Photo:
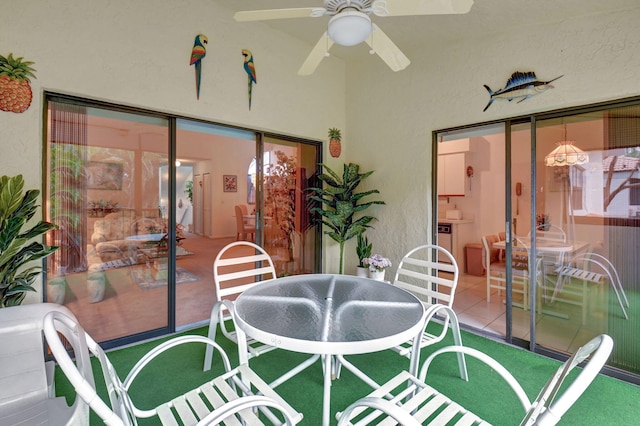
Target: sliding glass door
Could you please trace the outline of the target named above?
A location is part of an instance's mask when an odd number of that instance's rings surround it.
[[[639,308],[637,283],[640,273],[636,259],[640,232],[639,195],[640,191],[640,143],[638,138],[640,106],[600,109],[537,121],[536,140],[537,190],[536,211],[537,233],[535,255],[537,271],[539,318],[537,322],[536,342],[542,346],[565,352],[573,352],[587,339],[595,334],[606,333],[611,335],[620,347],[612,357],[613,362],[620,361],[640,372],[640,364],[636,363],[639,346],[637,313]]]
[[[461,210],[462,219],[471,219],[474,223],[467,232],[474,241],[455,257],[462,271],[454,307],[464,325],[489,334],[498,334],[534,349],[569,354],[598,334],[605,333],[614,337],[615,347],[608,365],[636,375],[640,374],[640,296],[640,264],[636,261],[640,234],[640,100],[628,100],[615,104],[591,106],[504,121],[504,132],[487,130],[500,128],[500,123],[437,132],[437,153],[441,156],[450,155],[447,140],[468,140],[469,151],[465,155],[467,171],[464,190],[443,193],[443,178],[455,182],[459,178],[448,176],[448,164],[438,158],[438,222],[459,222],[448,218],[447,211]],[[481,250],[482,268],[476,268],[477,250]]]
[[[47,260],[45,300],[66,305],[74,312],[85,329],[99,342],[109,347],[207,323],[216,297],[213,283],[212,264],[221,247],[239,240],[250,241],[265,247],[276,263],[278,276],[315,272],[320,269],[319,227],[310,225],[305,189],[316,176],[322,145],[311,141],[294,140],[247,130],[55,95],[47,95],[46,134],[46,180],[43,195],[46,218],[59,227],[48,236],[50,244],[61,248]]]
[[[194,323],[208,321],[215,299],[212,266],[217,253],[226,245],[239,239],[244,239],[255,242],[255,232],[244,232],[237,227],[238,222],[247,229],[255,227],[255,222],[248,224],[248,215],[255,212],[255,205],[248,209],[247,168],[256,155],[257,149],[256,134],[251,131],[178,118],[176,140],[176,182],[173,200],[178,237],[176,251],[176,324],[178,328]],[[246,212],[238,219],[236,206],[244,206]]]
[[[498,334],[508,339],[527,339],[530,331],[528,274],[525,260],[523,265],[521,253],[511,250],[506,241],[519,232],[527,232],[530,215],[530,181],[531,131],[528,123],[515,125],[500,123],[438,133],[437,155],[438,181],[438,243],[451,251],[459,266],[461,273],[454,306],[462,323],[492,334]]]
[[[317,256],[320,242],[309,212],[306,189],[311,186],[316,175],[316,168],[319,163],[316,147],[274,137],[264,137],[264,144],[264,222],[264,246],[274,260],[278,276],[308,273],[318,269]]]
[[[162,239],[168,226],[167,215],[161,199],[161,187],[166,186],[168,175],[162,172],[168,161],[169,132],[168,121],[162,117],[117,111],[58,100],[49,100],[48,105],[47,138],[47,177],[45,199],[47,219],[59,227],[51,236],[50,244],[61,247],[47,260],[47,301],[64,304],[74,312],[83,326],[99,341],[107,341],[153,330],[165,329],[169,326],[166,261],[167,257],[166,242]]]

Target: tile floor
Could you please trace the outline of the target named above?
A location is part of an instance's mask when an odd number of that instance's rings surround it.
[[[536,315],[536,335],[538,344],[548,348],[570,353],[574,351],[583,343],[596,335],[607,331],[607,313],[603,311],[592,310],[583,325],[581,308],[557,302],[552,305],[545,305],[545,313]],[[487,302],[486,291],[486,277],[469,275],[461,272],[454,302],[454,309],[461,323],[468,326],[501,336],[505,336],[506,311],[504,301],[504,294],[500,297],[497,290],[492,290],[491,296],[491,302]],[[512,335],[529,341],[530,335],[529,322],[531,313],[515,306],[512,311],[513,318]],[[567,316],[562,318],[549,313],[552,309]],[[590,294],[591,299],[603,296],[596,294]]]

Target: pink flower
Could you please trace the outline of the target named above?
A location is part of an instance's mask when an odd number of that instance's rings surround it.
[[[370,257],[363,259],[363,264],[368,267],[371,272],[384,271],[388,267],[392,266],[391,261],[387,258],[384,257],[379,254],[375,254]]]

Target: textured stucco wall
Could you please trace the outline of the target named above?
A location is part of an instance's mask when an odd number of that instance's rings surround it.
[[[325,140],[328,127],[345,128],[345,66],[342,60],[331,56],[311,77],[299,77],[295,74],[312,46],[272,30],[262,23],[236,24],[231,13],[210,0],[163,1],[147,0],[107,0],[98,2],[81,0],[34,0],[23,2],[3,2],[0,17],[0,54],[19,56],[35,63],[36,79],[32,80],[33,105],[23,114],[0,112],[0,174],[5,175],[23,174],[28,188],[42,188],[42,103],[45,90],[138,107],[313,139]],[[207,55],[204,59],[200,100],[196,101],[193,66],[188,65],[194,39],[199,32],[208,36]],[[247,107],[247,78],[243,68],[242,48],[251,49],[257,69],[257,83],[254,87],[252,110]]]
[[[624,12],[578,17],[550,26],[531,25],[509,33],[501,33],[499,27],[492,36],[464,40],[448,45],[433,46],[422,50],[404,50],[413,63],[405,70],[396,74],[384,68],[373,66],[376,57],[365,58],[347,68],[347,119],[349,134],[347,160],[360,164],[364,170],[376,170],[366,184],[381,191],[380,197],[388,204],[374,211],[379,220],[367,235],[374,245],[374,251],[390,257],[394,264],[386,279],[392,278],[398,261],[410,249],[430,239],[431,195],[431,135],[434,130],[516,116],[523,114],[640,95],[640,26],[640,8]],[[482,111],[489,98],[483,83],[496,90],[503,87],[513,71],[534,71],[542,81],[563,75],[553,89],[520,103],[495,101],[486,112]],[[346,265],[356,265],[355,246],[353,242],[347,249]]]
[[[232,20],[231,13],[211,0],[191,0],[176,2],[110,0],[99,2],[76,0],[33,0],[26,2],[4,2],[0,16],[0,54],[13,53],[35,62],[38,78],[33,81],[34,97],[32,107],[23,114],[0,113],[1,174],[24,174],[28,187],[41,187],[42,119],[42,91],[49,90],[216,121],[323,140],[330,126],[344,130],[343,154],[337,161],[325,153],[325,162],[338,171],[344,161],[358,162],[364,170],[376,170],[366,185],[379,189],[386,205],[370,210],[380,219],[368,236],[374,243],[374,250],[391,257],[395,264],[409,248],[428,240],[431,209],[431,131],[438,129],[640,94],[640,83],[637,77],[640,66],[640,9],[603,15],[580,16],[551,26],[532,25],[506,33],[497,27],[493,35],[415,50],[402,47],[413,64],[398,74],[388,70],[377,57],[365,55],[345,69],[345,64],[334,56],[327,58],[312,77],[299,77],[295,74],[311,47],[259,23],[239,25]],[[501,89],[510,74],[517,70],[534,70],[542,80],[564,74],[554,89],[519,104],[496,101],[487,112],[481,112],[489,98],[482,84]],[[199,102],[194,97],[193,69],[187,63],[195,34],[204,33],[210,38],[203,66],[203,83]],[[242,68],[241,48],[249,48],[254,53],[258,75],[251,112],[246,107],[246,77]],[[337,246],[325,237],[325,272],[337,272]],[[345,273],[355,264],[354,240],[347,247]]]

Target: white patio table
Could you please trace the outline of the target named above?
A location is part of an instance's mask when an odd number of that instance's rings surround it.
[[[332,375],[339,373],[339,366],[342,365],[375,389],[381,386],[345,359],[343,355],[369,353],[388,349],[413,339],[415,348],[410,363],[411,373],[417,373],[419,357],[419,338],[424,325],[424,307],[418,298],[402,289],[386,283],[365,278],[345,275],[312,274],[285,277],[266,282],[245,291],[235,300],[235,314],[239,331],[261,342],[287,350],[315,355],[269,384],[274,388],[322,358],[324,372],[323,425],[328,425],[330,417],[330,394]],[[246,339],[239,335],[240,363],[247,363]]]

